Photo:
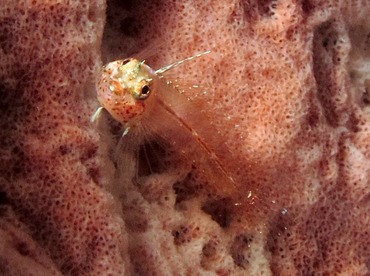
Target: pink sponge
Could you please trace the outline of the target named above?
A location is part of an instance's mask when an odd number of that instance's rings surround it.
[[[369,107],[369,1],[270,1],[108,1],[107,14],[105,3],[94,1],[4,1],[0,9],[0,121],[2,128],[0,140],[0,193],[3,236],[0,240],[8,249],[0,252],[1,267],[10,275],[19,275],[19,268],[13,268],[16,262],[34,276],[61,273],[68,275],[275,275],[326,274],[365,275],[369,273],[370,248],[369,185],[370,132]],[[231,194],[222,194],[223,189],[213,190],[211,173],[185,162],[174,146],[161,153],[162,166],[154,174],[141,167],[140,183],[127,178],[113,142],[115,129],[102,120],[98,129],[88,121],[97,106],[94,85],[101,64],[133,55],[144,59],[155,69],[210,49],[210,55],[186,63],[169,72],[168,76],[179,81],[183,88],[196,83],[207,89],[185,89],[184,94],[198,102],[209,121],[209,127],[201,120],[204,135],[220,146],[221,159],[237,182]]]
[[[68,274],[91,275],[101,275],[102,272],[115,275],[125,273],[124,262],[121,255],[125,247],[122,238],[123,222],[114,215],[110,196],[100,188],[101,174],[99,167],[97,137],[88,120],[93,111],[93,99],[87,85],[99,66],[99,49],[104,19],[105,4],[96,2],[76,2],[69,4],[61,2],[29,1],[14,2],[5,0],[0,9],[0,29],[1,45],[0,49],[1,109],[1,189],[3,196],[2,204],[9,204],[35,240],[47,253],[60,272]],[[7,275],[18,275],[19,269],[14,267],[11,255],[3,254],[1,264],[6,267]],[[29,250],[19,252],[26,263],[28,258],[35,258],[37,263],[40,256]],[[24,274],[39,275],[37,267],[29,266]],[[19,246],[15,241],[13,250],[15,255],[19,250]],[[47,275],[55,275],[51,269]]]

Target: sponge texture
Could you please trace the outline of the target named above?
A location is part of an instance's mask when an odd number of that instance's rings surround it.
[[[0,164],[1,242],[6,249],[0,252],[0,268],[9,275],[18,275],[23,267],[31,275],[249,275],[368,275],[370,260],[370,191],[369,178],[370,139],[369,20],[370,6],[368,1],[275,0],[215,1],[126,1],[110,0],[107,7],[103,1],[9,1],[0,6]],[[147,64],[156,68],[209,49],[210,54],[183,64],[169,73],[168,77],[177,79],[182,87],[199,83],[202,89],[184,89],[184,94],[200,104],[205,119],[190,117],[188,123],[199,129],[237,183],[232,193],[226,195],[212,186],[212,173],[201,167],[207,158],[193,150],[200,166],[193,166],[176,151],[176,145],[158,153],[163,163],[151,174],[146,167],[140,167],[140,183],[129,180],[111,140],[116,128],[103,120],[97,129],[88,121],[98,103],[94,98],[94,85],[101,63],[131,56],[145,58]],[[183,107],[180,99],[177,108]],[[159,145],[167,141],[156,141]]]
[[[94,104],[86,92],[89,79],[100,65],[98,52],[102,32],[105,4],[93,1],[74,2],[74,4],[58,1],[4,1],[0,8],[0,50],[1,132],[0,136],[1,166],[1,204],[11,206],[25,227],[19,228],[20,234],[14,235],[14,229],[9,226],[3,230],[7,235],[2,236],[9,250],[2,253],[1,271],[7,271],[6,275],[57,275],[56,268],[63,274],[78,275],[101,275],[102,272],[117,275],[124,272],[124,261],[121,255],[124,247],[121,239],[123,223],[113,215],[111,199],[100,187],[101,176],[99,168],[97,137],[89,123],[89,118],[93,111]],[[17,239],[17,235],[21,237],[31,235],[45,252],[36,254],[33,249],[34,245],[28,245],[29,238]],[[43,263],[41,256],[49,256],[51,265],[45,265],[45,271],[40,270]],[[13,252],[10,258],[6,256],[7,252]],[[23,264],[16,265],[17,260]],[[35,265],[31,265],[34,258]]]
[[[124,201],[123,205],[135,209],[144,229],[130,228],[129,235],[139,236],[130,242],[135,261],[134,265],[142,275],[154,271],[159,274],[174,273],[216,273],[222,275],[263,275],[332,274],[339,273],[364,275],[368,273],[369,222],[368,147],[368,108],[369,26],[368,14],[370,7],[366,1],[352,1],[345,4],[334,1],[186,1],[177,2],[159,1],[126,2],[124,6],[111,0],[108,9],[108,18],[103,41],[103,60],[107,61],[129,55],[143,56],[148,64],[156,68],[206,50],[212,50],[211,54],[185,64],[169,73],[185,83],[200,84],[207,88],[207,94],[189,89],[183,92],[205,104],[203,108],[214,131],[202,134],[211,142],[216,132],[226,149],[222,158],[237,181],[237,195],[222,198],[210,196],[208,185],[196,186],[202,183],[202,174],[194,171],[175,185],[175,195],[171,188],[155,187],[153,180],[150,189],[142,191],[133,184],[131,196],[137,200]],[[149,198],[151,189],[163,192],[162,200]],[[188,123],[204,125],[202,118]],[[171,248],[156,252],[164,243]],[[250,201],[246,200],[250,192],[256,196]],[[144,261],[153,258],[153,263]],[[172,270],[174,261],[178,265]]]

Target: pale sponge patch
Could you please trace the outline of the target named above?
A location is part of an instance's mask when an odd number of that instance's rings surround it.
[[[2,129],[0,140],[0,163],[1,243],[3,247],[0,270],[16,276],[23,272],[32,275],[195,275],[318,275],[322,274],[369,275],[370,246],[369,189],[370,128],[369,111],[369,1],[274,0],[254,1],[108,1],[108,11],[105,18],[105,3],[97,1],[3,1],[0,10],[0,122]],[[171,72],[183,85],[199,84],[206,89],[185,89],[184,93],[202,106],[203,118],[189,117],[188,124],[201,126],[201,133],[234,177],[236,183],[232,194],[224,195],[209,170],[201,170],[207,158],[194,151],[195,167],[171,146],[148,159],[162,160],[151,170],[140,162],[139,183],[127,178],[127,167],[120,167],[122,158],[114,145],[112,133],[118,134],[117,125],[104,124],[97,130],[88,121],[97,104],[93,96],[95,79],[101,64],[139,52],[150,66],[156,68],[210,49],[209,55],[184,64]],[[137,156],[133,154],[131,165],[135,171]],[[156,141],[161,149],[169,141]],[[100,131],[102,143],[97,139]]]

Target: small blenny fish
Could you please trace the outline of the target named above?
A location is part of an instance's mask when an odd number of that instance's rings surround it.
[[[178,90],[163,74],[169,70],[185,62],[210,53],[210,51],[206,51],[171,64],[155,71],[143,61],[131,58],[110,62],[104,66],[96,84],[97,97],[101,105],[92,118],[94,121],[103,108],[117,121],[124,126],[124,131],[121,139],[125,149],[138,151],[138,148],[153,137],[158,136],[176,149],[189,160],[200,165],[202,173],[206,174],[207,182],[218,191],[227,194],[235,192],[235,182],[225,167],[215,150],[225,148],[221,141],[217,141],[217,131],[212,130],[208,119],[202,112],[202,107],[192,102],[182,94]],[[188,150],[196,145],[195,151]]]
[[[183,158],[188,169],[195,170],[195,185],[203,186],[207,195],[216,198],[232,198],[232,210],[244,214],[250,219],[255,215],[263,214],[270,212],[285,215],[287,208],[282,210],[275,200],[265,200],[270,197],[263,191],[253,188],[248,190],[248,182],[237,174],[238,168],[231,164],[225,165],[225,160],[231,160],[234,156],[229,151],[226,141],[228,131],[219,131],[213,127],[212,119],[217,121],[217,117],[212,118],[205,112],[207,103],[203,101],[195,101],[185,96],[177,85],[177,80],[172,80],[163,73],[183,63],[210,53],[206,51],[171,64],[157,70],[153,69],[143,61],[133,58],[113,61],[103,67],[96,84],[97,96],[101,106],[92,117],[93,121],[97,119],[104,109],[124,128],[113,158],[117,164],[119,179],[118,184],[113,186],[114,191],[121,195],[126,183],[136,184],[142,187],[148,178],[140,176],[140,160],[144,160],[149,168],[147,176],[155,178],[158,173],[150,163],[162,162],[161,155],[154,157],[146,152],[145,148],[149,144],[152,149],[152,141],[166,152],[169,148],[171,165],[175,167],[181,163],[173,163],[172,159]],[[169,181],[169,185],[174,185],[178,180],[177,176]],[[174,152],[178,153],[177,158],[170,154]],[[145,157],[140,157],[143,150]],[[163,174],[161,180],[167,177]],[[239,182],[234,181],[234,175]],[[165,165],[167,170],[168,161]]]

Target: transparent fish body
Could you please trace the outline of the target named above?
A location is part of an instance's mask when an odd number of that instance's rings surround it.
[[[102,107],[107,110],[112,117],[123,125],[125,129],[121,142],[123,146],[123,153],[126,157],[120,157],[124,164],[128,171],[128,175],[134,175],[138,165],[132,165],[135,158],[126,159],[130,156],[134,156],[141,146],[149,141],[160,140],[159,144],[171,146],[193,166],[200,170],[209,188],[224,196],[230,195],[235,192],[235,181],[222,162],[222,155],[227,154],[227,149],[222,140],[217,137],[217,132],[213,129],[209,118],[203,112],[204,108],[201,104],[191,101],[177,90],[163,75],[167,71],[183,62],[208,53],[208,51],[169,65],[158,70],[153,69],[143,62],[133,58],[114,61],[104,66],[97,82],[97,89],[98,99]]]
[[[181,182],[191,183],[190,190],[202,191],[208,203],[201,208],[206,212],[219,214],[212,218],[217,221],[229,213],[237,214],[234,223],[241,227],[252,224],[254,220],[270,223],[268,217],[275,216],[290,221],[287,210],[270,197],[270,191],[262,190],[253,184],[249,186],[248,179],[237,173],[245,167],[236,168],[232,153],[228,151],[227,141],[227,131],[221,132],[214,127],[212,121],[218,118],[212,118],[205,112],[207,103],[203,101],[194,101],[185,96],[178,87],[178,83],[166,77],[164,73],[174,67],[184,62],[209,52],[205,52],[169,65],[157,70],[153,69],[142,61],[133,58],[111,62],[104,66],[96,84],[98,99],[102,106],[93,117],[94,121],[104,108],[124,129],[120,134],[118,145],[114,150],[113,159],[117,168],[115,177],[117,181],[110,187],[112,194],[124,199],[128,193],[137,193],[136,188],[145,199],[153,200],[159,186],[167,190],[184,189]],[[180,169],[180,174],[172,174],[173,168],[179,166],[185,166],[185,170]],[[170,151],[170,157],[163,155],[163,151]],[[165,171],[155,168],[160,163],[159,167],[164,165]],[[182,161],[174,162],[179,156]],[[142,163],[149,164],[143,168]],[[185,183],[185,191],[189,188]],[[151,184],[155,182],[161,185]]]

